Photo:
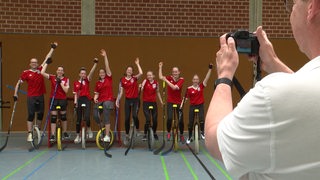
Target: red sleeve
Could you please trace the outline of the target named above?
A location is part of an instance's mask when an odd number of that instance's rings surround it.
[[[49,75],[49,80],[51,81],[55,79],[55,76],[50,74]]]
[[[204,89],[206,86],[205,87],[203,83],[201,83],[200,86],[200,88]]]
[[[190,96],[189,88],[190,90],[189,86],[186,91],[186,98],[189,98]]]
[[[76,86],[77,81],[75,81],[74,83],[73,90],[74,88],[73,92],[76,93],[77,93],[78,89]]]
[[[41,66],[40,65],[37,69],[40,71],[41,71],[43,67]]]
[[[178,89],[181,89],[183,85],[184,81],[184,79],[182,78],[180,78],[176,85],[180,88]]]
[[[24,73],[23,71],[20,77],[21,80],[24,81],[26,80],[27,76],[27,74],[25,70]]]

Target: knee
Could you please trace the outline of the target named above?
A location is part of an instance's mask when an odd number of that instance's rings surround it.
[[[56,123],[57,119],[57,115],[51,115],[51,123]]]
[[[33,122],[35,116],[34,112],[33,114],[29,114],[28,116],[28,120],[29,122]]]
[[[61,114],[60,116],[62,121],[66,121],[67,119],[67,115],[65,114]]]

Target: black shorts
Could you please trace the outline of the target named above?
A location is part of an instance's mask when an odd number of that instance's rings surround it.
[[[38,113],[37,120],[42,120],[44,111],[44,97],[43,95],[41,96],[28,96],[27,99],[28,117],[28,121],[33,121],[34,117],[35,117],[35,113]]]
[[[52,111],[58,111],[58,110],[62,111],[66,111],[67,104],[67,100],[65,99],[54,99],[52,106]],[[60,106],[60,109],[57,109],[58,106]],[[50,102],[51,104],[52,99],[51,97]]]

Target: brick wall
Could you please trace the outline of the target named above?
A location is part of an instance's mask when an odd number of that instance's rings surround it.
[[[77,34],[81,33],[81,0],[0,0],[0,32],[11,33],[32,33],[55,34]]]
[[[95,30],[97,35],[152,36],[188,36],[197,37],[218,36],[225,32],[240,28],[248,28],[249,24],[249,0],[147,0],[96,0],[96,25]],[[54,34],[81,34],[81,0],[1,0],[0,5],[0,32],[9,33],[31,33]],[[285,37],[292,37],[289,21],[289,16],[285,11],[282,0],[263,0],[263,24],[270,37],[282,38]]]

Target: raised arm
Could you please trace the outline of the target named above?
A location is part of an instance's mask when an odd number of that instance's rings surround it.
[[[168,86],[174,90],[179,90],[179,87],[175,85],[174,85],[169,81],[167,80],[165,76],[164,77],[162,72],[163,62],[160,62],[159,65],[159,79],[160,79],[166,82],[167,85],[168,83]]]
[[[206,86],[207,86],[207,83],[210,77],[212,71],[213,65],[211,62],[208,67],[209,67],[209,68],[204,80],[203,81],[203,85]]]
[[[135,63],[137,66],[138,70],[138,74],[136,75],[135,76],[138,80],[143,73],[142,69],[139,63],[139,58],[137,57],[135,61]]]
[[[58,43],[56,42],[52,43],[51,44],[51,48],[49,52],[46,56],[46,57],[42,63],[41,66],[44,66],[45,65],[47,60],[52,57],[52,55],[55,49],[58,45]]]
[[[93,60],[94,63],[87,77],[89,82],[90,81],[91,81],[92,76],[97,66],[98,60],[97,58],[94,58],[94,62]]]
[[[109,65],[109,61],[108,60],[106,51],[103,49],[101,49],[101,54],[100,52],[101,56],[103,56],[104,57],[105,65],[106,74],[109,76],[111,76],[112,75],[111,70]]]
[[[50,75],[48,73],[46,73],[46,69],[47,69],[48,65],[47,63],[44,63],[42,70],[41,70],[41,74],[43,77],[47,78],[48,80]],[[47,62],[47,61],[46,61]]]

